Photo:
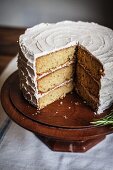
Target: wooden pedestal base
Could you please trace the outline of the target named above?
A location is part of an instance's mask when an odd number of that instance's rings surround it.
[[[1,99],[2,105],[4,109],[11,119],[24,128],[36,134],[37,134],[38,138],[50,148],[54,151],[73,152],[84,152],[91,148],[98,143],[104,139],[106,135],[113,132],[113,128],[109,126],[93,126],[90,122],[103,116],[110,113],[112,108],[110,108],[98,117],[83,101],[75,94],[68,94],[64,99],[56,101],[40,111],[37,112],[37,108],[34,107],[27,102],[24,98],[19,88],[18,76],[18,72],[15,72],[7,79],[2,88],[1,93]]]
[[[105,136],[97,137],[99,138],[89,139],[85,141],[81,141],[83,140],[79,141],[69,142],[65,141],[55,140],[50,138],[44,137],[37,135],[36,135],[43,143],[47,145],[50,149],[54,151],[67,152],[85,152],[100,142],[104,139],[105,139]]]

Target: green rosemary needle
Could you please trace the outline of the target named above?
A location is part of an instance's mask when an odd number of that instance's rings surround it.
[[[113,109],[110,114],[104,117],[97,120],[95,120],[92,122],[90,123],[96,126],[110,125],[112,125],[113,127]]]

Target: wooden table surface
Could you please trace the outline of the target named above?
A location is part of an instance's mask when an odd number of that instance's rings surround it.
[[[18,44],[17,42],[20,34],[22,34],[24,32],[25,28],[18,28],[4,27],[0,27],[0,75],[4,69],[12,58],[17,54],[18,50]]]

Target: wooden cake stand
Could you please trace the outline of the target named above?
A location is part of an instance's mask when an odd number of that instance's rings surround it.
[[[109,126],[101,126],[97,127],[90,124],[90,122],[94,120],[104,116],[109,113],[113,107],[107,110],[99,116],[96,116],[94,112],[74,93],[66,95],[66,97],[51,104],[40,111],[39,111],[25,100],[19,88],[19,83],[18,72],[16,71],[7,79],[2,88],[1,93],[1,99],[2,105],[9,117],[13,120],[19,125],[28,130],[36,134],[38,138],[42,140],[48,147],[55,151],[76,152],[84,152],[91,148],[98,143],[104,139],[106,135],[113,132],[113,128]]]

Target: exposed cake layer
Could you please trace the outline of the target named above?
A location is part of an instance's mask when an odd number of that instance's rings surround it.
[[[45,95],[38,99],[38,105],[39,109],[41,109],[48,105],[48,104],[52,103],[57,100],[61,98],[65,97],[66,94],[72,91],[74,86],[73,81],[71,81],[67,83],[62,86],[59,87],[55,89],[50,91],[51,92],[46,93]]]
[[[91,93],[87,90],[89,89],[85,88],[81,83],[80,85],[77,81],[76,85],[76,89],[75,89],[78,94],[85,102],[86,103],[91,106],[91,107],[95,112],[97,110],[98,104],[99,103],[98,98],[94,97],[96,96],[91,95]]]
[[[87,70],[85,70],[83,66],[78,63],[76,67],[76,76],[77,74],[75,82],[79,82],[77,83],[80,84],[86,88],[89,93],[97,98],[99,98],[99,93],[100,85],[100,81],[98,82],[94,79],[92,75],[90,74],[89,73]]]
[[[85,100],[86,100],[89,105],[98,113],[102,113],[103,111],[104,110],[111,106],[111,105],[113,102],[113,75],[109,73],[113,68],[113,62],[109,63],[106,63],[103,69],[103,65],[99,62],[101,61],[98,60],[84,48],[80,46],[78,48],[77,57],[78,63],[76,67],[76,89],[79,95]]]
[[[54,89],[56,92],[58,87],[59,91],[62,86],[66,86],[67,88],[64,88],[63,93],[62,95],[65,96],[68,90],[68,87],[66,84],[70,83],[70,80],[72,83],[73,72],[74,74],[74,69],[73,64],[74,60],[69,60],[65,63],[61,62],[64,64],[52,69],[45,73],[43,73],[40,75],[36,75],[37,81],[38,81],[37,84],[38,88],[37,89],[37,95],[35,92],[35,88],[34,81],[35,74],[34,72],[32,63],[30,63],[20,50],[18,60],[18,64],[20,79],[21,89],[25,98],[29,100],[29,102],[33,104],[34,105],[36,105],[36,98],[35,96],[36,94],[38,102],[40,99],[41,101],[43,100],[39,98],[46,98],[43,96],[46,96],[52,93],[54,93]],[[46,105],[48,105],[47,101],[46,100]],[[38,106],[40,109],[39,103]],[[48,101],[50,104],[49,100],[48,98]],[[29,55],[28,53],[27,55]],[[65,60],[63,61],[65,62]],[[70,85],[69,88],[70,89]],[[66,89],[66,91],[64,90]],[[68,91],[70,92],[70,90]],[[35,93],[35,95],[33,94]],[[57,58],[57,55],[56,56]]]
[[[78,46],[78,50],[77,54],[78,58],[77,56],[77,62],[84,67],[85,71],[86,69],[88,73],[89,71],[89,73],[95,80],[99,81],[101,77],[101,75],[104,75],[104,71],[102,63],[88,51],[84,47],[80,46]]]
[[[80,46],[78,46],[77,57],[76,75],[76,77],[75,88],[78,94],[96,111],[99,105],[99,92],[101,84],[100,83],[101,76],[103,76],[104,71],[102,65],[99,60],[98,60],[84,48]],[[103,71],[100,71],[101,70]]]
[[[43,93],[48,91],[57,86],[68,80],[72,79],[73,78],[74,70],[75,70],[74,68],[74,64],[70,64],[68,67],[68,65],[55,71],[51,73],[46,76],[42,77],[44,78],[39,79],[37,85],[38,83],[38,88],[39,92]]]
[[[48,74],[40,79],[38,79],[38,84],[38,85],[42,87],[38,87],[38,95],[37,93],[38,98],[38,105],[37,105],[40,109],[49,104],[52,103],[53,100],[60,98],[66,95],[66,93],[70,92],[72,90],[73,86],[72,79],[71,79],[73,76],[73,63],[69,62],[65,64],[59,69],[55,68],[55,70],[49,72],[49,74]],[[21,51],[20,54],[18,58],[18,62],[19,72],[21,83],[21,89],[25,98],[31,103],[32,103],[34,106],[37,102],[35,99],[34,93],[35,93],[34,89],[33,78],[34,75],[33,70],[31,66],[27,64],[25,56],[24,56]],[[42,89],[43,93],[40,94],[40,90]],[[54,79],[55,78],[56,83],[55,85]],[[45,87],[46,89],[45,91],[44,89]],[[38,76],[36,77],[38,78]],[[50,81],[50,85],[49,83]],[[54,81],[54,85],[53,83]],[[63,88],[63,92],[62,90]],[[51,96],[52,94],[52,98]],[[57,93],[59,94],[56,94]]]
[[[64,64],[52,69],[51,69],[48,71],[39,75],[37,75],[37,80],[38,80],[46,76],[47,76],[52,73],[58,70],[63,69],[63,68],[68,66],[76,62],[74,61],[76,60],[71,60],[73,61],[69,61],[65,63]]]
[[[74,56],[75,50],[75,46],[68,48],[57,51],[58,52],[51,53],[42,57],[36,59],[36,71],[37,75],[39,75],[52,70],[52,69],[56,69],[55,68],[60,66],[60,67],[64,64],[68,62],[76,60],[75,59],[75,54]]]

